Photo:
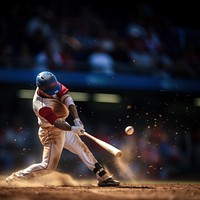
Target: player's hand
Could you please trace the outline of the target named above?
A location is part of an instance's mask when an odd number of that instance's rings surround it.
[[[85,129],[81,127],[76,126],[72,126],[71,129],[72,132],[80,136],[83,135],[84,135],[84,133]]]
[[[76,118],[72,121],[74,121],[75,126],[84,128],[84,126],[80,119],[81,118]]]

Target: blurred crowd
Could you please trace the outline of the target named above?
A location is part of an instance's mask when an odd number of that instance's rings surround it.
[[[175,77],[194,79],[199,78],[200,74],[200,30],[187,27],[181,27],[177,24],[173,24],[173,20],[170,17],[159,15],[150,3],[143,1],[136,3],[131,12],[128,12],[124,14],[115,12],[111,9],[99,6],[99,10],[96,10],[87,4],[81,3],[79,6],[70,1],[65,1],[53,2],[34,3],[24,2],[22,4],[13,3],[13,5],[8,7],[6,11],[1,11],[7,13],[0,20],[0,68],[13,68],[42,69],[74,71],[83,71],[95,73],[116,74],[114,73],[131,74],[141,74],[171,78],[177,78]]]

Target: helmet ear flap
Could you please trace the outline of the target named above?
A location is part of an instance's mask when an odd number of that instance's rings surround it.
[[[37,87],[38,87],[43,91],[49,95],[53,95],[57,93],[61,90],[61,86],[59,82],[57,80],[56,76],[52,73],[48,71],[44,71],[40,73],[39,73],[36,78],[36,83]]]

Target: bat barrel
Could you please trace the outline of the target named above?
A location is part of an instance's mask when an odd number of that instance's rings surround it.
[[[120,151],[119,151],[114,155],[117,157],[121,157],[122,156],[122,152]]]
[[[98,144],[103,148],[112,154],[117,157],[120,157],[122,154],[121,150],[120,150],[112,145],[107,143],[106,142],[99,139],[93,136],[86,132],[84,132],[84,135],[88,137]]]

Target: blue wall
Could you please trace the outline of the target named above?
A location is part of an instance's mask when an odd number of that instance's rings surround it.
[[[81,72],[54,71],[54,73],[57,77],[59,81],[73,87],[79,87],[87,89],[95,89],[102,88],[100,89],[127,90],[138,90],[143,91],[141,90],[159,91],[163,90],[167,92],[178,92],[183,93],[187,92],[194,93],[200,93],[200,80],[176,79],[156,77],[147,76],[123,75],[116,74],[111,76]],[[16,69],[18,70],[10,69],[0,69],[0,83],[19,84],[26,84],[35,85],[35,78],[40,71],[34,70],[26,70]]]

